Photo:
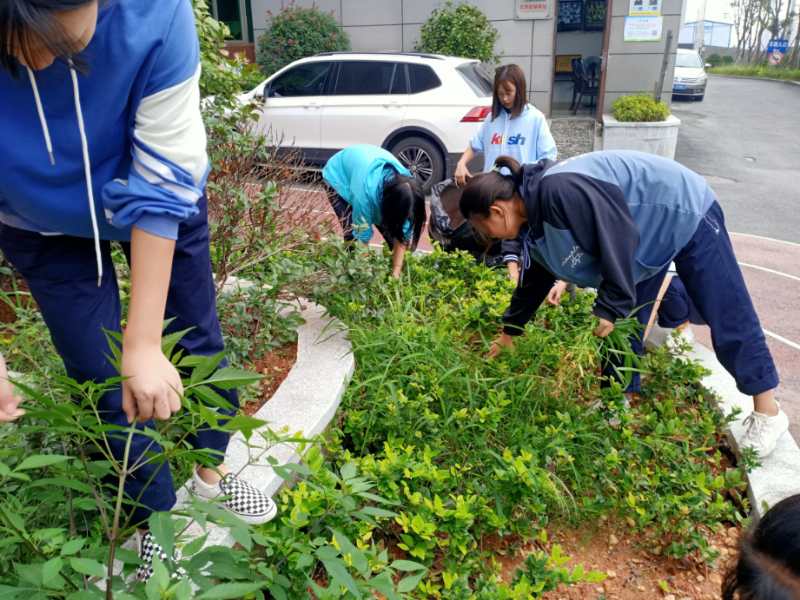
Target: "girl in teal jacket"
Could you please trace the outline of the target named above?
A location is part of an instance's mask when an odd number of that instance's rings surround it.
[[[399,278],[402,268],[406,250],[410,247],[413,251],[418,244],[426,217],[425,196],[419,183],[405,167],[388,151],[373,145],[354,145],[339,151],[328,162],[323,170],[323,179],[329,187],[328,194],[329,200],[342,226],[346,242],[356,240],[366,244],[371,240],[373,225],[378,229],[392,251],[392,277]]]

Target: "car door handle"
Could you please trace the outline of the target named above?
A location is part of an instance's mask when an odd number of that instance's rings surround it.
[[[319,104],[315,102],[314,102],[304,105],[304,108],[311,110],[316,110],[320,108]]]
[[[384,108],[400,108],[400,106],[399,102],[395,102],[397,101],[393,102],[383,104]]]

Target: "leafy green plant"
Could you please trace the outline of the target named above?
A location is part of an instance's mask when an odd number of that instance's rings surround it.
[[[668,108],[665,103],[658,101],[647,95],[642,94],[621,97],[614,101],[612,105],[612,113],[615,119],[622,122],[649,122],[662,121],[666,120],[670,113]]]
[[[323,52],[345,51],[350,49],[350,38],[339,26],[332,14],[324,13],[315,7],[307,8],[298,7],[292,2],[276,15],[268,11],[269,23],[266,31],[259,37],[257,61],[265,75],[269,76],[294,61]]]
[[[449,0],[442,6],[434,10],[429,18],[422,26],[417,51],[477,59],[484,62],[495,62],[499,59],[495,52],[495,45],[499,34],[485,15],[477,7],[464,3],[454,4]]]

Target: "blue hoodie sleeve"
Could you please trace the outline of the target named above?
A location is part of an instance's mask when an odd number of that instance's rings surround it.
[[[103,187],[104,206],[112,224],[121,228],[135,226],[157,236],[176,240],[179,223],[198,213],[197,203],[203,195],[209,168],[206,150],[206,135],[200,109],[199,79],[200,75],[199,46],[190,0],[179,0],[161,45],[154,49],[152,58],[142,71],[144,94],[137,108],[131,135],[133,160],[127,180],[114,180]]]

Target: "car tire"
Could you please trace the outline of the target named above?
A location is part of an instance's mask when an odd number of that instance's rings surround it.
[[[443,180],[445,175],[445,162],[440,150],[434,143],[425,138],[417,136],[403,138],[389,149],[398,159],[405,166],[414,174],[427,194],[433,185]]]

